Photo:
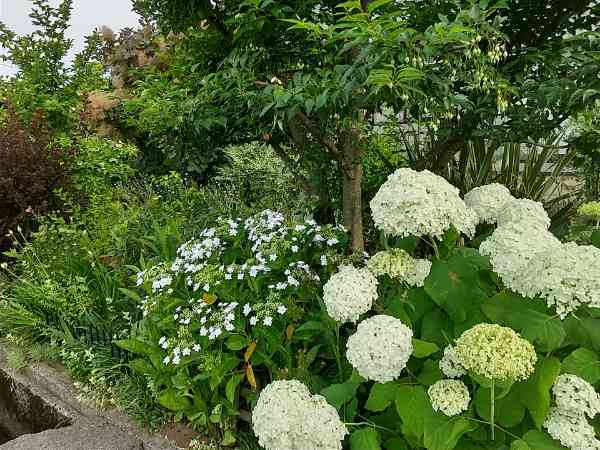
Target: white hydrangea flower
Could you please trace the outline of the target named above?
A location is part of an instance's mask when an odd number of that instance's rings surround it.
[[[348,431],[340,419],[335,408],[327,403],[324,397],[317,395],[311,395],[306,386],[297,380],[282,380],[273,382],[264,388],[253,411],[252,418],[254,434],[259,438],[259,444],[267,450],[313,449],[332,450],[341,450],[343,440]]]
[[[501,209],[497,218],[497,223],[500,226],[510,223],[526,222],[529,226],[533,226],[547,230],[549,228],[551,221],[546,211],[541,203],[528,199],[524,198],[522,199],[514,199],[506,203]]]
[[[406,168],[396,170],[381,187],[370,203],[373,219],[377,227],[389,235],[402,237],[427,235],[439,238],[453,225],[458,231],[469,236],[474,236],[477,219],[476,214],[468,208],[459,195],[459,190],[450,184],[443,178],[426,170],[419,172]]]
[[[428,394],[432,407],[436,411],[440,411],[447,416],[455,416],[467,410],[471,399],[466,385],[461,380],[446,379],[438,381],[428,388]]]
[[[587,421],[584,414],[573,413],[559,408],[554,407],[550,409],[543,425],[547,430],[549,435],[571,450],[600,450],[600,442],[595,436],[595,430]]]
[[[377,276],[387,275],[391,278],[404,282],[411,286],[423,286],[425,279],[429,274],[432,264],[429,260],[413,258],[409,253],[401,249],[391,249],[391,250],[379,252],[370,258],[367,264],[368,269]]]
[[[464,197],[465,204],[474,211],[477,215],[480,223],[486,223],[495,224],[502,209],[508,202],[514,199],[508,188],[501,184],[497,183],[493,183],[486,185],[477,187],[468,192]]]
[[[412,342],[413,332],[398,319],[385,315],[377,315],[363,321],[358,325],[357,330],[347,341],[347,359],[363,378],[383,383],[394,380],[399,377],[413,351]]]
[[[521,281],[518,292],[529,297],[539,296],[546,299],[547,304],[551,307],[555,306],[558,315],[563,319],[584,304],[593,307],[600,307],[600,249],[593,246],[580,246],[571,242],[540,253],[529,264],[523,268],[519,278]]]
[[[339,267],[338,272],[330,278],[323,288],[324,294],[323,296],[327,311],[330,317],[339,322],[356,322],[360,316],[371,309],[373,303],[377,298],[377,288],[378,282],[375,276],[367,269],[359,269],[349,265],[344,265]]]
[[[557,407],[563,410],[586,415],[591,418],[595,417],[600,411],[600,398],[593,386],[586,381],[575,375],[569,374],[562,374],[557,378],[553,387],[553,392]]]
[[[523,338],[516,332],[510,328],[494,324],[481,323],[464,332],[456,341],[456,352],[462,365],[468,370],[480,376],[496,380],[509,380],[522,381],[527,379],[533,373],[537,357],[535,350],[532,344]]]
[[[442,358],[439,362],[439,367],[444,375],[450,378],[459,378],[462,376],[467,374],[466,370],[463,366],[458,355],[454,346],[449,345],[444,349],[444,353]]]
[[[482,255],[489,256],[494,270],[501,278],[506,287],[528,297],[529,293],[537,290],[537,284],[531,284],[531,280],[523,276],[529,266],[537,259],[539,254],[548,251],[553,251],[561,247],[561,243],[553,234],[548,231],[531,226],[523,222],[519,223],[515,222],[500,226],[480,246],[479,250]]]

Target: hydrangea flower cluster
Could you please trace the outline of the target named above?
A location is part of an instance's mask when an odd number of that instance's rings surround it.
[[[551,233],[545,230],[531,227],[526,223],[513,222],[498,227],[480,246],[480,254],[490,257],[493,269],[501,278],[505,286],[518,293],[525,294],[533,289],[529,284],[529,280],[522,277],[526,270],[543,252],[558,250],[562,243]]]
[[[413,332],[398,319],[385,315],[376,315],[359,323],[356,332],[348,338],[346,357],[351,364],[363,378],[383,383],[397,379],[405,367],[413,351],[412,340]]]
[[[592,425],[590,425],[583,414],[570,412],[557,407],[552,407],[549,412],[543,425],[551,437],[559,441],[564,446],[572,450],[596,450],[600,449],[600,442],[595,436],[595,431]]]
[[[426,170],[419,172],[405,168],[396,170],[381,187],[371,202],[372,216],[376,226],[390,236],[428,236],[441,238],[445,232],[453,226],[460,232],[470,236],[474,236],[477,219],[476,214],[468,208],[459,195],[459,190],[442,178]]]
[[[477,187],[468,192],[464,197],[465,204],[474,211],[477,215],[480,223],[486,223],[493,224],[497,223],[499,215],[500,215],[504,206],[510,201],[514,199],[508,188],[501,184],[496,183],[486,185]]]
[[[501,226],[510,223],[519,223],[524,222],[531,226],[538,228],[547,230],[549,228],[551,221],[546,211],[541,203],[529,199],[524,198],[520,199],[513,199],[506,203],[500,210],[497,220],[498,225]]]
[[[391,249],[391,250],[379,252],[371,257],[367,264],[368,269],[377,276],[387,275],[391,278],[406,283],[410,286],[423,286],[425,278],[429,275],[432,264],[429,260],[413,258],[409,253],[402,249]]]
[[[337,273],[333,275],[323,287],[323,298],[328,313],[330,317],[339,322],[356,322],[360,316],[371,309],[373,303],[377,298],[377,288],[378,282],[374,275],[367,269],[359,269],[349,265],[341,265]]]
[[[446,377],[451,378],[459,378],[467,374],[467,370],[463,366],[458,355],[454,346],[448,345],[444,350],[442,359],[439,362],[439,367],[442,372]]]
[[[483,323],[476,325],[462,334],[456,341],[456,353],[461,363],[468,371],[472,371],[477,375],[494,380],[507,380],[522,381],[527,379],[534,371],[534,367],[537,360],[537,356],[533,345],[510,328],[494,324]]]
[[[253,411],[253,430],[259,440],[259,444],[268,450],[312,449],[333,450],[341,450],[343,440],[348,432],[345,426],[341,421],[334,407],[328,404],[324,397],[317,395],[311,395],[305,385],[296,380],[282,381],[273,382],[264,388]]]
[[[206,349],[213,341],[226,338],[233,333],[251,333],[255,327],[270,327],[284,320],[289,308],[302,289],[318,290],[320,278],[319,273],[336,260],[346,236],[341,227],[321,226],[312,220],[297,222],[287,221],[282,214],[268,210],[248,219],[219,219],[215,226],[201,231],[198,237],[180,246],[174,262],[161,264],[139,273],[136,284],[149,293],[140,306],[145,316],[157,310],[162,318],[171,317],[170,332],[159,343],[165,352],[163,363],[178,365],[194,352]]]
[[[553,392],[557,407],[563,410],[572,412],[585,414],[590,418],[594,418],[600,411],[600,397],[591,384],[575,375],[569,374],[562,374],[556,380],[553,387]]]
[[[471,399],[466,385],[461,380],[445,379],[438,381],[429,387],[427,392],[433,409],[441,412],[447,416],[455,416],[467,410]]]

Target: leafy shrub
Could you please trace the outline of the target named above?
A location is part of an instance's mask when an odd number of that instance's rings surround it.
[[[600,254],[595,248],[561,243],[546,230],[550,220],[536,209],[537,221],[526,215],[509,217],[498,204],[507,199],[470,195],[470,206],[479,206],[475,221],[502,222],[489,236],[461,237],[456,229],[462,225],[463,216],[421,215],[412,210],[411,197],[432,210],[446,211],[446,202],[428,187],[433,174],[417,173],[383,185],[378,195],[383,198],[400,189],[406,203],[396,203],[385,213],[385,202],[377,207],[393,223],[410,213],[416,222],[409,237],[390,235],[383,238],[385,248],[365,264],[377,279],[376,285],[363,270],[347,270],[346,265],[362,266],[361,259],[345,259],[337,250],[326,256],[327,268],[318,267],[323,251],[314,245],[315,224],[306,229],[284,226],[280,215],[267,213],[249,221],[224,220],[201,233],[201,238],[180,247],[177,258],[139,273],[137,283],[147,295],[139,298],[145,315],[137,334],[119,344],[141,356],[130,366],[150,378],[157,398],[163,405],[201,427],[260,405],[260,422],[253,427],[262,446],[270,450],[289,439],[311,446],[327,441],[328,448],[360,450],[399,449],[455,450],[561,448],[559,442],[571,449],[578,438],[591,448],[597,444],[589,420],[598,413],[598,396],[593,387],[600,381],[597,333],[599,309]],[[328,421],[331,432],[306,433],[307,408]],[[338,422],[318,399],[296,384],[270,384],[278,380],[297,380],[311,391],[324,396],[340,417]],[[317,277],[298,278],[290,268],[305,261]],[[586,400],[575,400],[567,387],[567,376],[587,393]],[[328,312],[350,309],[361,315],[356,326],[354,314],[328,316]],[[295,289],[286,284],[285,274],[301,282]],[[567,427],[568,417],[574,418],[578,432]],[[441,190],[444,180],[438,177],[434,184]],[[450,196],[453,187],[446,185],[443,189]],[[289,395],[277,396],[288,388]]]
[[[4,237],[8,232],[19,224],[26,223],[33,215],[46,212],[51,206],[51,192],[65,180],[65,171],[63,160],[64,151],[50,147],[50,138],[41,115],[35,118],[29,126],[25,126],[17,117],[12,108],[7,108],[6,113],[6,121],[0,129],[0,193],[0,249],[8,244]]]

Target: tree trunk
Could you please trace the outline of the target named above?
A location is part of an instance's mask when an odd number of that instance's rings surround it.
[[[349,128],[343,132],[342,163],[343,189],[343,214],[344,226],[351,232],[351,250],[359,252],[364,252],[364,244],[362,214],[362,182],[363,170],[361,158],[360,132],[358,128]]]

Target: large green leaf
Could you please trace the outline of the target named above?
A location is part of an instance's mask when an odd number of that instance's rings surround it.
[[[321,391],[321,395],[323,395],[332,406],[339,410],[344,404],[354,399],[358,387],[361,383],[350,380],[344,383],[330,385]]]
[[[439,351],[439,347],[434,343],[428,342],[414,338],[412,339],[413,349],[413,356],[417,358],[425,358]]]
[[[597,353],[585,348],[579,348],[573,352],[563,360],[562,369],[562,373],[566,373],[576,375],[586,380],[591,384],[597,383],[600,379],[600,361]]]
[[[519,395],[513,387],[508,394],[500,398],[495,398],[495,421],[504,427],[511,428],[521,423],[525,415],[526,409],[524,405],[519,400]],[[491,391],[487,388],[480,387],[477,391],[474,398],[474,402],[478,415],[486,420],[490,421],[491,411]]]
[[[158,396],[158,400],[161,405],[166,408],[172,411],[179,412],[183,411],[192,405],[191,404],[190,400],[180,392],[172,388],[171,388],[164,391]]]
[[[425,420],[424,433],[424,445],[429,450],[453,450],[456,446],[459,440],[464,434],[475,430],[478,426],[477,422],[470,421],[461,416],[446,417],[444,414],[431,412]]]
[[[600,319],[596,318],[581,318],[570,315],[563,322],[567,335],[565,345],[572,345],[578,347],[585,347],[600,353]]]
[[[381,450],[379,433],[372,428],[362,428],[358,429],[351,433],[350,438],[350,446],[351,450]]]
[[[532,450],[565,450],[565,447],[561,446],[557,441],[555,441],[546,434],[540,431],[536,430],[531,430],[524,435],[522,439],[528,446]],[[511,446],[511,450],[522,450],[518,447],[512,448]],[[521,447],[525,449],[527,447]]]
[[[535,344],[540,352],[550,352],[561,347],[566,335],[563,325],[559,318],[550,316],[542,311],[546,307],[540,302],[524,298],[516,294],[508,292],[502,292],[482,305],[482,309],[487,317],[494,322],[514,329],[520,332],[523,337]]]
[[[151,353],[154,348],[155,347],[145,342],[138,339],[132,339],[117,340],[115,343],[119,347],[135,354],[147,355]]]
[[[551,396],[550,391],[554,383],[560,372],[561,364],[557,358],[553,357],[549,357],[538,361],[533,375],[526,381],[515,384],[513,389],[522,405],[526,407],[539,430],[540,429],[550,408],[550,404]]]
[[[383,411],[395,400],[399,385],[393,382],[383,383],[384,384],[377,383],[372,386],[369,397],[366,403],[365,408],[370,411],[377,412]]]
[[[402,420],[402,431],[405,436],[408,435],[419,439],[423,436],[424,430],[424,422],[426,417],[429,413],[430,408],[425,390],[420,386],[409,386],[403,385],[398,387],[395,399],[395,403],[397,411]]]
[[[466,320],[471,310],[475,309],[489,297],[482,287],[480,274],[483,262],[480,256],[460,253],[454,253],[449,259],[434,261],[429,275],[425,281],[425,290],[432,299],[449,314],[454,321],[461,322]]]

